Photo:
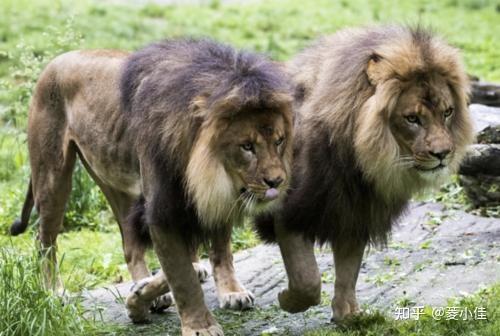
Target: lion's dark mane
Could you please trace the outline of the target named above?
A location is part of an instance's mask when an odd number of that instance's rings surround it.
[[[312,140],[300,149],[296,159],[302,166],[298,164],[294,165],[292,181],[288,195],[280,215],[285,226],[289,230],[302,233],[308,238],[322,244],[329,242],[335,245],[344,242],[370,242],[384,245],[392,225],[405,209],[408,203],[406,199],[398,200],[388,203],[375,191],[375,186],[364,178],[362,171],[358,168],[354,152],[343,147],[343,143],[331,143],[329,130],[317,124],[317,132]],[[261,238],[268,242],[275,242],[273,226],[275,216],[267,214],[256,218],[257,229]],[[305,145],[298,142],[296,146]]]
[[[144,218],[148,224],[172,227],[180,232],[190,241],[206,237],[205,230],[199,222],[194,206],[190,201],[185,188],[185,172],[190,152],[203,121],[197,114],[197,108],[194,103],[197,98],[202,97],[208,111],[221,114],[211,117],[230,119],[239,113],[251,113],[252,109],[267,110],[270,95],[277,92],[288,92],[290,84],[283,71],[276,65],[263,56],[257,54],[237,51],[226,45],[205,39],[197,40],[185,39],[183,40],[168,40],[150,45],[131,55],[125,65],[120,84],[122,108],[130,123],[130,131],[136,133],[136,147],[141,161],[146,161],[150,170],[150,178],[154,180],[150,198],[145,201],[145,213],[131,218],[137,222],[137,218]],[[209,109],[225,99],[236,86],[238,90],[238,106],[229,110]]]

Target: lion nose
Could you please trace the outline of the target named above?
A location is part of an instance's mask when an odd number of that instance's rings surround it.
[[[278,178],[270,179],[264,178],[264,180],[265,184],[269,186],[271,188],[276,188],[283,182],[283,178],[279,177],[276,177]]]
[[[431,156],[439,159],[440,160],[444,160],[446,157],[451,151],[452,150],[446,149],[439,151],[429,151],[429,155],[431,155]]]

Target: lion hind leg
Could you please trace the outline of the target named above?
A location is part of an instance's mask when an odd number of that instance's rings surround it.
[[[50,150],[45,151],[39,158],[39,162],[33,160],[32,169],[32,183],[34,200],[39,216],[40,221],[38,234],[39,248],[43,258],[43,267],[45,279],[45,284],[48,289],[58,290],[62,290],[62,283],[58,275],[58,269],[56,253],[57,241],[57,237],[62,228],[65,209],[65,207],[70,195],[73,169],[75,164],[76,157],[73,145],[69,144],[64,148],[64,154],[50,153]]]
[[[122,238],[122,245],[126,264],[133,281],[136,282],[149,277],[151,274],[147,266],[145,259],[145,254],[151,243],[148,230],[144,221],[144,209],[143,198],[135,200],[124,193],[107,187],[102,184],[101,189],[109,202],[119,226]]]
[[[32,192],[35,207],[39,215],[39,224],[38,237],[40,252],[44,255],[43,262],[45,273],[45,283],[49,289],[54,289],[61,284],[57,276],[56,243],[57,236],[62,227],[65,207],[71,191],[72,176],[76,158],[76,146],[71,137],[65,105],[65,100],[61,93],[55,70],[50,64],[43,72],[38,81],[32,100],[29,113],[28,130],[28,141],[31,170]],[[26,208],[26,217],[28,213],[30,202]]]
[[[198,276],[200,282],[202,283],[206,282],[209,276],[209,272],[207,268],[200,262],[198,254],[198,245],[195,244],[194,246],[190,246],[191,261],[194,269]]]
[[[198,276],[200,282],[202,283],[206,282],[209,276],[209,272],[207,268],[204,265],[197,261],[193,261],[193,263],[192,264],[194,269]]]
[[[43,266],[45,278],[45,283],[48,289],[58,290],[62,290],[62,283],[58,275],[58,269],[56,252],[57,248],[57,237],[62,228],[65,208],[68,199],[71,191],[72,170],[74,166],[74,156],[68,162],[67,160],[61,170],[48,171],[47,172],[35,174],[39,176],[34,177],[34,192],[35,202],[39,215],[40,220],[38,238],[40,244],[39,248],[43,258]]]

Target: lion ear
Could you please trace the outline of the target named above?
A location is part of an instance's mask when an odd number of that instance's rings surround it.
[[[241,104],[241,100],[238,89],[232,89],[225,97],[212,101],[212,97],[207,94],[201,94],[195,97],[191,103],[191,107],[194,115],[201,118],[207,118],[208,110],[212,111],[211,114],[215,113],[220,117],[230,117],[238,110]]]
[[[374,52],[373,52],[370,56],[368,63],[366,72],[368,79],[371,84],[375,86],[379,83],[382,78],[382,65],[380,64],[383,58],[378,54]]]
[[[191,107],[196,117],[197,116],[202,117],[206,110],[207,104],[207,100],[208,96],[206,95],[199,95],[194,98],[192,102]]]

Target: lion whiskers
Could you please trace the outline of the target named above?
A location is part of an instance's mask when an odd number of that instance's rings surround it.
[[[415,165],[415,161],[412,155],[401,155],[392,161],[394,162],[392,163],[395,168],[409,168]]]
[[[249,198],[245,199],[245,207],[244,209],[246,213],[249,213],[252,208],[254,208],[255,204],[256,195],[253,193],[251,193]]]
[[[247,192],[246,190],[245,192],[240,194],[232,203],[232,205],[230,210],[228,213],[225,221],[227,222],[231,221],[231,220],[233,217],[233,213],[236,208],[236,207],[239,203],[238,209],[238,212],[234,214],[234,215],[238,215],[241,214],[241,209],[242,205],[245,201],[245,195]]]

